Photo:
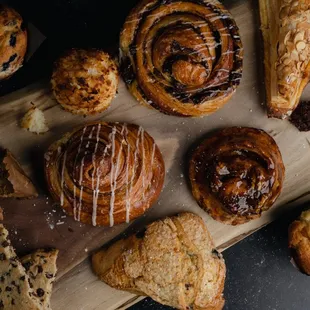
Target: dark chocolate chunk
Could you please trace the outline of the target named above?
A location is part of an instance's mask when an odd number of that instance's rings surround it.
[[[20,278],[21,281],[25,281],[25,276],[23,276],[21,277]]]
[[[5,288],[5,291],[10,292],[8,291],[12,291],[12,288],[8,286]]]
[[[26,271],[30,271],[29,270],[32,264],[29,260],[28,262],[24,263],[23,265]]]
[[[0,256],[0,261],[2,261],[6,260],[6,256],[5,253],[1,253]]]
[[[0,309],[4,309],[4,305],[2,300],[0,300]]]
[[[297,127],[299,131],[310,131],[310,102],[303,101],[302,103],[301,101],[295,110],[292,114],[290,120],[291,123]]]
[[[33,284],[31,283],[29,279],[28,280],[28,281],[30,288],[33,288]]]
[[[186,282],[185,286],[186,290],[190,290],[189,289],[192,285],[191,284],[187,284]]]
[[[5,241],[2,242],[2,246],[5,247],[9,246],[10,245],[9,242],[5,240]]]
[[[42,288],[38,288],[36,292],[37,292],[37,296],[40,297],[44,296],[45,293],[43,289]]]
[[[42,273],[43,272],[43,268],[40,264],[38,267],[38,273]]]
[[[11,45],[9,46],[15,47],[16,43],[16,38],[15,34],[11,34],[9,44]]]
[[[11,301],[12,306],[13,305],[15,305],[15,300],[13,298]]]
[[[49,279],[53,278],[54,275],[50,273],[46,273],[45,275],[47,279]]]
[[[9,67],[11,62],[12,62],[16,59],[17,55],[18,54],[15,54],[11,56],[8,61],[3,63],[2,67],[2,71],[6,71]]]

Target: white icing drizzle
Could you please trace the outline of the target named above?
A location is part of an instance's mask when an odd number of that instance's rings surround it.
[[[127,141],[127,150],[126,167],[126,196],[125,200],[126,204],[126,223],[129,223],[130,219],[130,208],[129,191],[129,165],[130,149],[130,145]],[[126,136],[127,138],[128,134],[127,126],[125,130]]]
[[[92,158],[93,167],[92,180],[93,199],[93,203],[92,222],[93,226],[96,226],[97,212],[98,190],[97,188],[95,192],[94,185],[94,180],[96,169],[96,153],[98,148],[99,142],[99,138],[100,134],[101,124],[98,124],[97,129],[96,138],[96,142],[94,152]]]
[[[65,205],[64,204],[64,176],[66,160],[67,155],[67,151],[65,151],[63,158],[62,168],[61,177],[61,197],[60,195],[61,206]]]
[[[83,129],[82,134],[80,139],[80,143],[78,149],[75,159],[74,166],[74,170],[76,166],[76,162],[78,157],[80,153],[84,138],[85,133],[87,128],[87,126],[86,125]],[[74,219],[77,220],[79,219],[76,216],[76,209],[77,205],[76,200],[76,187],[74,183],[73,190],[73,207]],[[76,182],[75,179],[74,182]]]
[[[111,191],[110,206],[109,215],[110,227],[114,226],[114,214],[113,216],[114,211],[115,191],[115,186],[114,188],[115,183],[114,178],[115,178],[114,174],[115,166],[114,162],[115,150],[115,140],[116,128],[115,125],[112,129],[112,134],[111,132],[110,138],[112,145],[111,164],[110,180],[111,186]]]
[[[78,221],[80,221],[80,217],[82,204],[83,186],[82,187],[83,177],[83,170],[85,157],[83,157],[81,161],[80,172],[79,184],[80,188],[80,192],[78,208]]]
[[[140,136],[141,132],[142,132],[144,136],[144,130],[140,125],[139,128],[137,135],[136,146],[134,154],[134,161],[131,178],[130,181],[130,189],[128,195],[129,196],[127,200],[128,201],[128,205],[126,202],[126,214],[128,211],[128,215],[127,213],[126,216],[129,220],[130,216],[131,202],[131,198],[133,183],[135,175],[135,169],[136,167],[139,150]],[[143,194],[144,196],[144,193]]]

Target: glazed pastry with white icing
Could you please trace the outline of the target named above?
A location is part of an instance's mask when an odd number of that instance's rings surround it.
[[[261,26],[264,43],[264,53],[265,75],[268,115],[272,117],[280,118],[284,119],[291,115],[298,104],[302,93],[309,80],[310,66],[310,1],[306,0],[260,0],[260,8]]]
[[[163,159],[159,149],[150,135],[141,127],[132,124],[96,122],[78,128],[67,134],[57,142],[53,143],[45,154],[45,174],[49,190],[55,201],[59,203],[66,212],[76,220],[96,226],[110,226],[130,221],[142,215],[155,202],[161,191],[164,181],[165,171]]]

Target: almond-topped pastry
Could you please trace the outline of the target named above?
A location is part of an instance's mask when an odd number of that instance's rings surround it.
[[[240,83],[242,75],[243,51],[239,30],[233,18],[226,8],[217,0],[203,1],[183,0],[175,1],[141,0],[139,4],[133,9],[127,18],[120,36],[120,54],[122,74],[129,90],[137,100],[147,106],[155,108],[164,113],[179,116],[203,116],[214,112],[221,108],[231,97]]]
[[[285,171],[280,151],[276,143],[271,136],[262,130],[244,127],[234,127],[225,129],[219,131],[203,141],[194,151],[190,160],[189,175],[192,188],[192,192],[199,205],[211,215],[216,220],[227,224],[236,225],[241,224],[260,217],[262,213],[270,208],[281,193]]]
[[[163,186],[165,171],[163,159],[159,149],[152,137],[141,127],[133,124],[97,122],[80,127],[65,135],[60,140],[53,143],[45,154],[45,174],[50,192],[53,197],[69,215],[73,216],[75,220],[94,225],[105,226],[128,222],[142,215],[157,199]]]
[[[190,213],[183,213],[177,216],[168,217],[148,225],[143,235],[140,233],[118,241],[108,248],[97,253],[91,258],[94,271],[102,281],[117,289],[128,291],[135,294],[151,297],[158,302],[178,309],[209,310],[221,310],[224,305],[223,292],[226,272],[225,263],[221,254],[215,249],[213,241],[202,219],[197,215]]]
[[[298,104],[302,93],[309,80],[310,68],[310,2],[307,0],[259,0],[260,8],[261,26],[264,42],[265,83],[266,87],[268,113],[270,117],[285,118],[291,115]]]

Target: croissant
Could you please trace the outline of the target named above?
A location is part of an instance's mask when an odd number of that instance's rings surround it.
[[[202,219],[193,213],[184,213],[177,216],[165,218],[149,225],[143,235],[139,234],[120,240],[107,249],[98,252],[92,256],[92,264],[94,271],[102,281],[115,288],[141,295],[149,296],[160,303],[179,309],[208,310],[221,310],[224,305],[223,293],[226,269],[222,256],[215,248],[211,237]]]
[[[199,1],[183,0],[174,1],[150,0],[142,0],[131,12],[127,18],[120,36],[120,48],[121,72],[129,90],[138,101],[167,114],[179,116],[201,116],[215,112],[227,102],[235,91],[240,82],[242,74],[243,50],[238,28],[230,13],[216,0],[207,1],[203,0]]]
[[[235,225],[242,224],[253,219],[260,217],[262,212],[268,210],[273,204],[279,195],[281,191],[284,179],[285,170],[280,151],[272,137],[262,130],[252,128],[232,127],[220,131],[203,141],[194,151],[190,159],[189,174],[193,195],[200,206],[204,209],[216,220],[228,224]]]
[[[302,93],[309,80],[310,66],[310,10],[310,2],[307,0],[260,0],[260,10],[261,26],[264,43],[265,78],[268,113],[269,116],[283,119],[291,115],[291,114],[297,106]]]
[[[52,144],[45,155],[45,175],[50,192],[53,197],[69,215],[74,216],[75,220],[100,226],[112,225],[127,222],[140,216],[149,208],[159,195],[163,185],[165,172],[163,159],[159,150],[152,137],[141,127],[131,124],[97,122],[81,127],[66,135],[58,141]]]

